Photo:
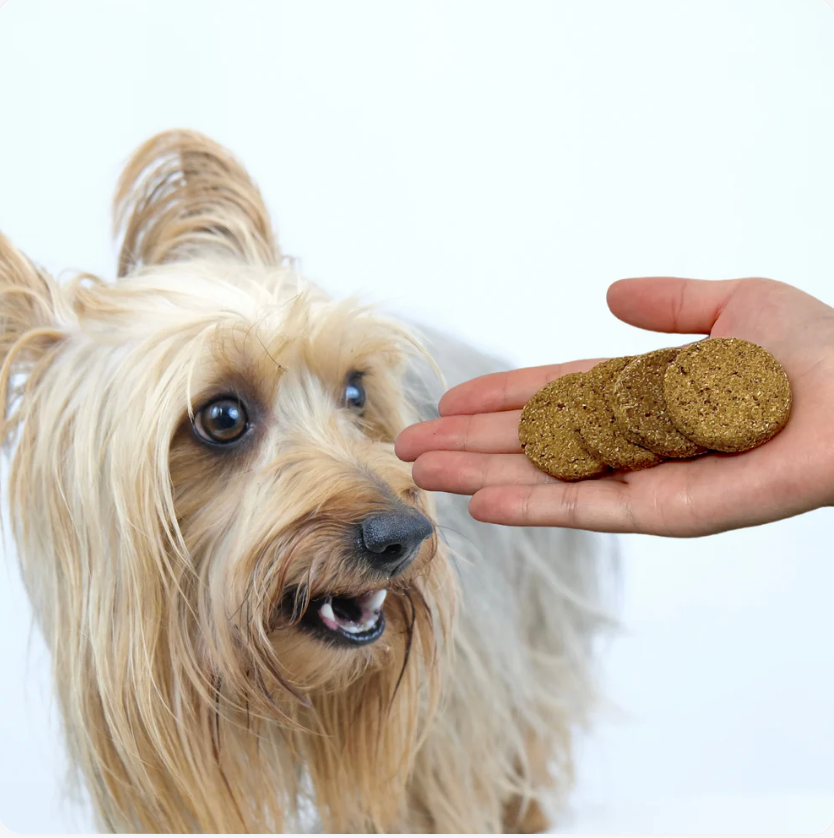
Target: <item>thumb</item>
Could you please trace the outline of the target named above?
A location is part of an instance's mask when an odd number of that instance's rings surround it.
[[[611,285],[607,294],[607,301],[610,309],[617,318],[640,328],[660,332],[690,334],[708,334],[732,295],[743,280],[701,280],[667,277],[648,277],[620,280]]]

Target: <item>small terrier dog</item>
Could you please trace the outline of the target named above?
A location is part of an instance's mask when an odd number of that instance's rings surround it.
[[[7,500],[24,581],[53,658],[54,680],[71,760],[86,784],[101,829],[126,832],[229,833],[316,829],[337,832],[536,832],[547,828],[546,797],[557,803],[571,782],[571,740],[593,701],[593,639],[607,620],[601,602],[608,548],[584,533],[549,530],[513,530],[476,523],[460,499],[421,493],[392,446],[403,426],[435,414],[442,372],[452,384],[496,369],[496,363],[440,335],[423,335],[354,301],[336,302],[303,279],[277,246],[261,194],[232,154],[198,133],[178,130],[157,135],[138,149],[121,176],[114,203],[115,229],[121,241],[117,280],[109,283],[87,274],[61,286],[0,236],[0,389],[4,397],[2,433],[10,458]]]

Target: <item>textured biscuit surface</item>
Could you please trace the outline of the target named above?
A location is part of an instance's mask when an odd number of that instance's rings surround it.
[[[737,338],[716,338],[699,342],[683,349],[664,375],[664,394],[669,414],[677,429],[688,438],[705,447],[721,452],[737,452],[747,450],[763,443],[780,431],[788,421],[792,403],[791,388],[786,374],[777,360],[762,347]]]
[[[584,373],[572,373],[555,380],[537,392],[524,406],[519,423],[519,440],[526,456],[539,469],[562,480],[573,481],[595,476],[607,471],[606,465],[589,453],[583,444],[578,431],[577,401],[580,384],[584,377]]]
[[[663,458],[641,446],[629,441],[620,430],[610,402],[611,391],[620,374],[633,359],[629,356],[602,362],[595,367],[579,382],[581,389],[581,402],[579,410],[579,428],[582,439],[588,451],[598,459],[615,469],[636,470],[650,467],[659,464]]]
[[[668,413],[664,392],[665,373],[670,363],[674,361],[681,350],[677,347],[658,350],[635,358],[624,368],[615,382],[610,400],[619,429],[628,440],[657,454],[669,458],[683,458],[695,456],[705,452],[706,448],[690,440],[677,430]]]

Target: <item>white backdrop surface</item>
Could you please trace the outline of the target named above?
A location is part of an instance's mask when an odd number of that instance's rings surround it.
[[[605,309],[605,288],[618,277],[658,273],[713,278],[760,275],[782,278],[834,305],[834,15],[821,0],[542,0],[490,1],[190,0],[10,0],[0,11],[0,230],[56,274],[66,269],[114,274],[107,207],[120,166],[133,147],[158,130],[181,125],[202,130],[231,148],[247,165],[267,197],[284,251],[299,257],[306,273],[338,296],[354,292],[457,334],[520,365],[643,351],[665,345],[666,339],[619,324]],[[819,832],[834,817],[834,518],[828,509],[766,527],[693,541],[623,537],[622,637],[607,652],[606,683],[613,704],[584,745],[569,830],[605,832]],[[85,807],[62,798],[63,753],[49,702],[48,657],[32,621],[9,549],[0,579],[0,821],[15,832],[86,831],[91,823]]]

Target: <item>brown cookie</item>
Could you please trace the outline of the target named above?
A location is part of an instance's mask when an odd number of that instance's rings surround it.
[[[678,431],[668,414],[664,393],[664,378],[667,368],[680,352],[680,348],[670,348],[655,351],[636,357],[625,367],[616,380],[610,400],[619,429],[628,440],[657,454],[669,458],[685,458],[704,453],[707,449],[690,440]]]
[[[718,338],[701,341],[683,349],[665,374],[664,393],[670,416],[678,430],[693,441],[708,448],[724,452],[738,452],[751,449],[767,441],[784,427],[790,415],[792,400],[791,388],[786,374],[777,360],[763,348],[738,338]]]
[[[607,471],[607,467],[587,451],[577,430],[576,400],[580,381],[585,375],[581,373],[573,373],[561,377],[550,383],[536,393],[524,406],[519,423],[519,440],[526,456],[537,468],[561,480],[574,481],[599,475]]]
[[[581,382],[581,401],[579,413],[579,428],[582,439],[589,452],[603,462],[616,469],[627,470],[643,469],[659,464],[663,458],[641,446],[633,444],[621,433],[609,400],[615,382],[620,374],[633,359],[629,357],[611,359],[599,364],[586,374]]]

